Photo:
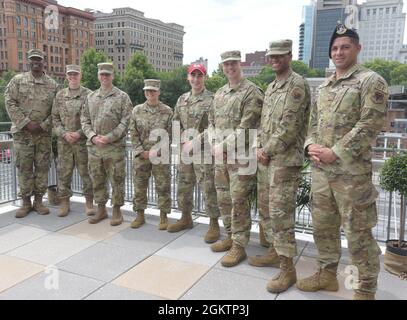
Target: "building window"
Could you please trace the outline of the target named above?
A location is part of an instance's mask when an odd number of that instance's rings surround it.
[[[19,27],[21,24],[21,17],[20,16],[16,16],[16,23]]]

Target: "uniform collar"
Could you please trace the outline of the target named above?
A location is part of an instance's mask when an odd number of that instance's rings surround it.
[[[274,89],[281,89],[287,83],[290,81],[293,75],[293,72],[291,68],[286,78],[281,80],[279,80],[275,79],[273,82]]]
[[[232,86],[228,83],[226,89],[226,93],[228,93],[232,91],[237,91],[242,85],[246,80],[245,78],[241,78],[243,79],[238,83],[236,85]]]
[[[39,78],[36,78],[33,76],[31,70],[29,73],[30,79],[33,83],[38,84],[45,84],[46,82],[45,74],[43,71],[43,75]]]
[[[106,98],[110,96],[115,95],[118,91],[118,89],[114,86],[113,86],[110,92],[109,91],[106,95],[102,95],[102,91],[100,87],[97,91],[97,96],[104,98]]]
[[[73,94],[72,93],[72,92],[69,87],[67,88],[66,89],[65,97],[70,98],[75,98],[80,97],[83,91],[83,87],[81,85],[77,90],[76,88],[77,93]]]
[[[192,94],[192,90],[188,92],[185,98],[186,101],[192,101],[190,100],[197,101],[202,101],[204,100],[204,96],[207,94],[207,90],[205,87],[204,90],[197,96],[193,96]]]
[[[358,71],[363,67],[358,64],[356,64],[350,68],[347,72],[340,77],[338,78],[336,78],[336,73],[329,78],[330,81],[338,81],[347,79],[351,77],[354,73]]]
[[[144,102],[145,110],[147,111],[154,114],[154,113],[158,112],[161,108],[161,103],[162,105],[161,101],[159,101],[157,106],[153,107],[150,107],[147,102],[147,101]]]

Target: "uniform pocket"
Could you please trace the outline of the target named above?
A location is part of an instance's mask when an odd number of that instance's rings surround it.
[[[300,167],[282,167],[280,168],[276,168],[274,173],[273,182],[277,184],[278,183],[280,183],[290,181],[297,181],[299,178]]]

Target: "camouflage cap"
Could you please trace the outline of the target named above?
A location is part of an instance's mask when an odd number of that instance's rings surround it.
[[[37,57],[42,59],[43,61],[44,57],[44,54],[41,50],[37,49],[31,49],[30,51],[29,49],[28,55],[28,59],[30,59],[34,57]]]
[[[78,65],[67,65],[66,67],[66,71],[67,75],[69,73],[81,73],[81,67]]]
[[[227,61],[241,61],[241,52],[237,50],[233,50],[235,51],[227,51],[221,54],[221,63],[223,63]]]
[[[155,79],[145,79],[144,82],[145,86],[144,86],[143,90],[150,90],[159,91],[160,89],[160,82],[162,81]]]
[[[98,63],[98,74],[105,73],[109,74],[113,74],[114,72],[114,70],[113,63]]]
[[[292,52],[292,40],[286,39],[282,39],[284,40],[278,40],[270,42],[268,52],[267,50],[266,56],[273,55],[282,55]]]

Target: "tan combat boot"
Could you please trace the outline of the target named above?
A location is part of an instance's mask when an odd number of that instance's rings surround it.
[[[233,242],[231,238],[231,234],[228,234],[226,238],[211,245],[210,247],[213,252],[222,252],[230,250],[232,246]]]
[[[112,216],[111,223],[110,221],[111,226],[117,226],[119,225],[123,222],[123,218],[121,210],[119,205],[114,205],[113,207]]]
[[[33,206],[33,210],[37,212],[37,213],[41,215],[45,215],[49,214],[50,211],[49,210],[46,206],[43,205],[42,200],[43,195],[35,195],[34,198]]]
[[[261,224],[259,224],[259,235],[260,245],[267,248],[270,247],[270,243],[266,240],[266,237],[265,237],[263,228]]]
[[[87,215],[90,216],[94,215],[95,213],[95,211],[93,205],[93,195],[85,195],[86,202],[85,205],[85,210]]]
[[[131,228],[138,228],[142,226],[145,222],[144,210],[138,210],[137,212],[137,216],[135,220],[131,223]]]
[[[289,288],[296,283],[297,280],[295,267],[293,263],[293,258],[288,258],[284,256],[280,256],[280,272],[278,275],[268,282],[267,286],[267,290],[272,293],[280,293],[285,291]]]
[[[89,221],[90,224],[95,224],[107,218],[108,218],[108,216],[105,204],[98,204],[98,209],[96,213],[93,217],[90,217],[88,221]]]
[[[247,256],[245,250],[245,248],[235,243],[233,243],[232,247],[226,255],[222,258],[221,262],[222,266],[227,267],[231,267],[235,266],[245,259]]]
[[[160,222],[158,228],[160,230],[167,230],[168,225],[168,221],[167,214],[168,213],[160,212]]]
[[[67,216],[70,210],[70,198],[68,197],[64,197],[66,198],[60,198],[60,203],[58,216],[60,217],[64,217]]]
[[[368,292],[364,292],[359,290],[355,290],[354,297],[353,295],[353,300],[375,300],[375,293]]]
[[[207,243],[212,243],[216,242],[219,239],[220,235],[220,230],[218,222],[218,218],[210,218],[210,221],[209,228],[204,238],[204,241]]]
[[[279,268],[280,266],[280,260],[276,251],[274,247],[270,247],[266,255],[258,255],[251,257],[249,257],[248,261],[250,265],[258,267],[270,267]]]
[[[31,201],[31,197],[22,197],[23,203],[21,208],[17,210],[16,214],[15,215],[16,218],[22,218],[27,216],[29,212],[33,209],[32,206]]]
[[[297,288],[303,291],[310,292],[315,292],[320,290],[333,291],[338,291],[339,287],[337,279],[336,272],[325,269],[321,269],[316,273],[308,278],[302,279],[297,281]]]
[[[179,232],[180,231],[185,229],[189,229],[193,228],[192,214],[189,212],[182,212],[182,216],[180,220],[173,224],[169,224],[167,228],[167,231],[171,233]]]

